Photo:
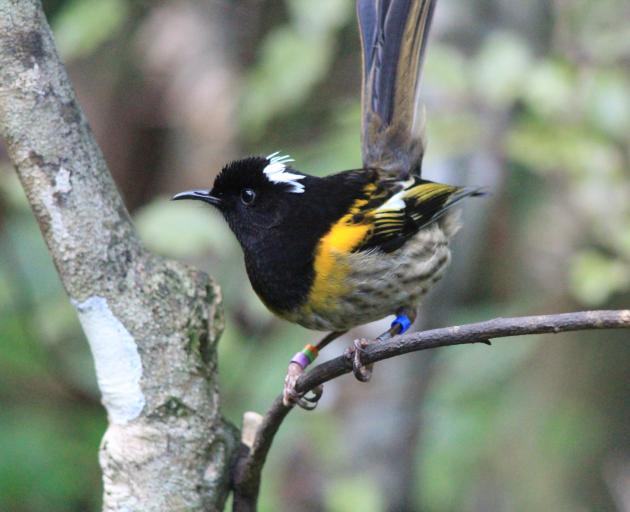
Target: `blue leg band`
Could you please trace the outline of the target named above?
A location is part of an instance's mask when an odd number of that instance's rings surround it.
[[[400,330],[398,334],[402,334],[406,332],[410,327],[412,324],[411,320],[405,315],[398,315],[393,322],[392,321],[391,327],[393,327],[397,325],[400,326]]]

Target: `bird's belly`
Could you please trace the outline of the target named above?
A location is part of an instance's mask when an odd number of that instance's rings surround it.
[[[450,260],[450,251],[448,247],[448,237],[441,228],[439,222],[421,230],[398,250],[385,254],[377,251],[353,253],[338,255],[337,267],[341,269],[332,279],[336,280],[318,288],[319,296],[309,296],[309,301],[296,311],[283,315],[287,319],[311,329],[326,331],[341,331],[388,316],[401,307],[417,307],[423,297],[435,282],[439,280]]]

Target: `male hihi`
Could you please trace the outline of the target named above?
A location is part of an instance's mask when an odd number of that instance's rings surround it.
[[[362,138],[363,168],[321,177],[311,176],[293,169],[291,158],[274,153],[266,157],[250,157],[227,164],[217,176],[211,189],[183,192],[172,198],[201,200],[214,206],[222,213],[243,249],[247,272],[254,290],[269,309],[278,316],[308,328],[332,332],[315,346],[309,345],[291,360],[284,390],[285,404],[313,408],[321,392],[313,399],[306,399],[294,390],[297,378],[325,345],[354,326],[376,320],[394,313],[397,317],[389,330],[380,336],[381,340],[406,330],[415,318],[418,305],[431,286],[440,279],[450,259],[449,240],[458,229],[451,207],[467,196],[480,195],[479,191],[431,182],[421,178],[421,164],[424,151],[424,122],[418,99],[420,75],[428,33],[436,0],[357,0],[357,7],[363,52],[363,121]],[[359,380],[368,380],[371,372],[361,362],[362,344],[355,342],[354,373]]]

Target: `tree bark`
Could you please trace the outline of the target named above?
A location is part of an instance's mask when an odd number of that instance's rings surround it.
[[[206,274],[147,252],[137,236],[55,49],[53,38],[39,0],[0,0],[0,130],[68,295],[76,309],[94,357],[97,378],[110,423],[99,450],[104,484],[104,511],[222,510],[228,489],[228,471],[239,444],[236,430],[220,417],[216,370],[216,344],[223,327],[220,290]]]

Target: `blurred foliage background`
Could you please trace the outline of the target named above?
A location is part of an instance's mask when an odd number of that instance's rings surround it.
[[[212,1],[45,0],[45,7],[81,102],[140,232],[150,249],[209,270],[223,288],[227,324],[220,346],[220,373],[224,414],[238,425],[244,410],[264,411],[280,389],[288,358],[316,334],[272,318],[257,301],[246,280],[239,249],[218,214],[201,204],[169,203],[168,196],[186,188],[207,186],[225,161],[250,153],[291,152],[301,170],[319,174],[359,166],[359,47],[352,0]],[[451,271],[424,306],[419,329],[503,316],[559,312],[589,308],[621,308],[630,305],[630,5],[622,0],[467,0],[439,0],[423,83],[428,113],[429,148],[424,168],[427,178],[490,188],[491,197],[467,204]],[[408,356],[378,365],[372,382],[364,386],[347,377],[327,385],[320,407],[315,413],[294,412],[284,424],[270,457],[263,484],[261,509],[265,511],[532,511],[630,511],[629,333],[592,332],[499,341],[492,346],[464,346]],[[99,401],[89,351],[4,150],[0,152],[0,511],[97,511],[101,492],[96,450],[107,420]],[[352,338],[343,339],[326,351],[326,358],[339,354]],[[381,324],[356,329],[352,335],[380,333]]]

